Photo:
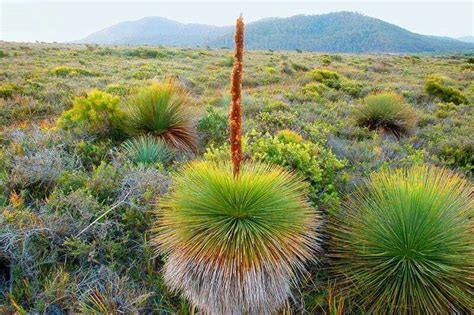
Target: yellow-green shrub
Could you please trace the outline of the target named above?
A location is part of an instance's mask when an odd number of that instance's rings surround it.
[[[288,130],[280,131],[275,137],[266,136],[256,139],[249,147],[252,158],[269,163],[277,164],[294,171],[302,175],[311,183],[310,194],[311,199],[319,206],[326,208],[330,208],[338,203],[338,197],[335,185],[337,171],[344,166],[344,162],[337,159],[333,153],[318,144],[309,141],[305,141],[298,133]]]
[[[0,84],[0,97],[3,98],[8,98],[12,96],[17,90],[18,92],[18,87],[16,84],[12,83],[2,83],[4,84]]]
[[[317,97],[321,96],[322,93],[328,90],[328,88],[324,84],[317,82],[312,82],[305,84],[302,89],[303,93],[306,95]]]
[[[86,97],[76,97],[73,102],[73,108],[63,113],[58,120],[58,127],[66,129],[72,129],[82,133],[87,133],[97,135],[105,135],[117,129],[117,125],[122,113],[119,107],[119,97],[97,90],[93,90],[86,95]]]
[[[451,102],[455,104],[463,104],[467,103],[467,99],[461,92],[461,91],[454,87],[452,82],[448,78],[438,75],[432,75],[427,78],[425,85],[425,89],[428,94],[439,98],[445,102]]]
[[[79,75],[88,76],[97,76],[98,74],[94,72],[85,69],[67,66],[61,65],[63,66],[58,66],[54,68],[50,71],[52,75],[53,74],[59,76],[75,76]]]
[[[329,71],[331,70],[318,69],[314,69],[316,70],[312,70],[309,74],[309,77],[313,80],[321,83],[327,86],[332,88],[339,89],[341,86],[341,77],[337,72]]]

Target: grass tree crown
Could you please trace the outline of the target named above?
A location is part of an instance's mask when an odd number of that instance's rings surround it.
[[[474,275],[472,264],[474,260],[474,238],[472,233],[473,225],[474,204],[472,198],[472,186],[465,180],[447,170],[425,166],[416,166],[408,170],[386,171],[373,175],[366,190],[361,189],[345,206],[345,210],[340,213],[332,226],[334,269],[342,278],[343,292],[359,303],[371,313],[388,313],[411,314],[422,312],[435,313],[461,313],[472,309],[474,298],[472,282]]]
[[[192,128],[190,100],[186,92],[172,79],[169,79],[164,82],[153,82],[148,86],[142,88],[126,102],[125,117],[123,120],[123,129],[130,135],[150,134],[165,141],[169,144],[180,149],[195,149],[196,145],[195,137]]]
[[[358,125],[366,127],[372,130],[376,130],[391,134],[398,138],[412,134],[415,128],[417,121],[417,115],[414,109],[408,104],[406,102],[403,97],[393,92],[380,92],[369,95],[365,98],[364,103],[355,110],[355,118]]]
[[[318,248],[318,235],[314,231],[320,216],[310,207],[305,197],[307,185],[297,176],[278,167],[251,163],[242,164],[239,176],[235,177],[232,172],[233,165],[229,163],[195,162],[185,167],[176,178],[169,195],[162,201],[154,242],[167,258],[165,269],[165,280],[171,288],[184,292],[185,296],[202,310],[211,314],[252,313],[270,313],[281,307],[290,294],[290,286],[305,269],[305,262],[315,259],[314,253]]]

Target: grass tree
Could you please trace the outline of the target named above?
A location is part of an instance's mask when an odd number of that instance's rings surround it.
[[[298,176],[277,166],[242,161],[241,130],[241,87],[244,25],[241,17],[237,20],[236,35],[235,61],[232,73],[232,100],[230,118],[231,161],[217,162],[192,162],[179,171],[176,175],[169,193],[160,203],[153,241],[159,252],[165,256],[164,277],[166,284],[175,291],[180,292],[196,307],[205,314],[268,314],[276,311],[284,305],[291,293],[291,287],[304,272],[306,263],[315,259],[314,253],[318,250],[319,238],[316,228],[320,220],[317,212],[309,206],[306,196],[307,184]]]
[[[339,277],[343,295],[362,307],[366,311],[373,314],[455,314],[468,313],[472,310],[474,298],[473,281],[474,242],[473,227],[474,204],[472,197],[472,186],[468,181],[446,170],[428,166],[416,166],[407,170],[384,171],[372,176],[367,188],[361,188],[345,205],[344,210],[338,214],[331,229],[333,266]]]
[[[127,140],[122,145],[122,149],[124,153],[130,161],[136,164],[145,164],[162,163],[164,164],[170,160],[172,156],[172,152],[164,141],[151,136],[139,136],[139,137]]]
[[[371,130],[381,131],[388,134],[391,134],[398,138],[412,134],[415,128],[417,121],[417,115],[414,109],[408,104],[406,102],[403,97],[393,92],[382,92],[368,95],[365,99],[363,104],[356,109],[355,114],[355,118],[358,125],[369,128]]]
[[[172,146],[179,149],[190,150],[196,149],[196,140],[192,128],[190,101],[187,93],[172,79],[169,79],[164,82],[154,82],[150,85],[142,88],[135,94],[128,99],[125,108],[125,112],[122,124],[126,133],[133,136],[147,134],[152,135],[165,141]]]

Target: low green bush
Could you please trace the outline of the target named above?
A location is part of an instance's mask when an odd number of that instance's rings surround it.
[[[332,208],[337,206],[339,198],[336,189],[336,183],[337,171],[341,169],[345,163],[337,159],[333,153],[327,149],[317,144],[307,141],[302,140],[301,136],[296,133],[285,130],[280,132],[275,136],[266,136],[257,138],[248,148],[251,155],[254,159],[265,162],[280,165],[290,170],[294,170],[306,178],[311,183],[310,193],[310,197],[315,204],[324,208]]]
[[[438,75],[432,75],[427,77],[425,84],[425,89],[428,94],[438,98],[445,102],[451,102],[455,104],[463,104],[467,103],[467,99],[461,92],[461,91],[454,87],[452,81],[445,77]]]
[[[206,112],[204,116],[200,118],[197,124],[197,129],[202,135],[202,140],[206,147],[211,144],[216,145],[220,145],[226,141],[229,137],[228,122],[228,114],[222,109],[209,106],[206,108]]]
[[[319,87],[318,84],[313,82],[306,84],[303,90],[306,93],[314,93],[314,95],[319,95],[324,91],[323,87],[331,88],[337,90],[341,90],[345,92],[353,97],[359,97],[361,93],[363,88],[362,84],[356,81],[350,80],[341,75],[336,72],[328,70],[320,69],[315,69],[308,73],[309,78],[319,83]]]
[[[286,129],[284,130],[280,130],[276,135],[277,139],[283,143],[302,143],[305,141],[302,136],[298,133],[294,131]]]
[[[232,56],[228,56],[226,57],[222,60],[219,63],[220,66],[225,67],[232,67],[234,62],[234,57]]]
[[[329,88],[325,85],[321,83],[317,82],[312,82],[305,84],[302,89],[303,94],[313,97],[321,97],[322,95],[322,93],[326,92],[328,89]]]
[[[469,174],[474,175],[474,139],[471,137],[450,137],[450,138],[442,142],[438,146],[437,151],[437,155],[442,163],[447,166],[451,168],[460,169],[464,171]]]
[[[174,54],[174,52],[170,50],[159,48],[152,48],[141,47],[133,49],[127,50],[126,50],[122,53],[126,56],[145,58],[163,58],[172,57]]]
[[[358,82],[354,80],[344,79],[342,82],[341,90],[345,92],[355,98],[360,97],[363,92],[364,86],[363,84]]]
[[[299,71],[308,71],[309,69],[308,67],[302,64],[296,63],[292,63],[291,66],[294,69],[292,70]]]
[[[328,70],[320,69],[316,69],[309,72],[308,75],[312,80],[319,82],[331,88],[338,89],[341,87],[342,81],[342,77],[336,72],[335,72]]]
[[[102,136],[109,135],[110,133],[118,131],[120,120],[122,116],[122,112],[119,106],[120,99],[116,96],[97,90],[92,90],[84,97],[76,97],[73,102],[73,107],[69,110],[65,111],[59,118],[57,123],[60,128],[67,129],[71,129],[80,133],[85,133]]]
[[[58,76],[64,76],[62,77],[71,76],[95,76],[99,75],[95,72],[80,68],[61,65],[63,66],[58,66],[54,68],[49,72],[52,74]]]
[[[107,138],[97,140],[97,139],[84,140],[86,139],[81,139],[73,143],[73,150],[74,154],[78,156],[82,163],[82,166],[87,170],[91,170],[95,166],[99,165],[103,161],[107,160],[109,154],[114,147],[114,143],[111,139]]]
[[[0,97],[3,98],[10,98],[14,93],[19,91],[19,87],[16,84],[9,82],[5,83],[1,83],[0,86]]]
[[[267,132],[272,134],[279,130],[287,128],[289,126],[293,126],[297,119],[297,111],[288,110],[284,109],[285,110],[267,111],[262,111],[258,112],[255,118],[256,122],[259,124],[259,128],[261,132]]]
[[[267,104],[264,108],[264,109],[262,110],[271,112],[276,111],[289,111],[291,108],[289,104],[285,102],[278,100],[274,101],[272,101]]]
[[[115,95],[120,96],[124,96],[128,94],[129,92],[129,86],[127,85],[128,86],[121,84],[110,84],[106,86],[105,92]]]
[[[124,177],[120,170],[115,166],[105,162],[103,162],[97,166],[94,166],[90,179],[87,182],[86,188],[101,202],[109,202],[115,200],[119,192],[121,180]]]

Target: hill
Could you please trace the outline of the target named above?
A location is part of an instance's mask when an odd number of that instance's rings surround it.
[[[199,24],[185,24],[162,17],[146,17],[136,21],[128,21],[117,24],[94,33],[77,42],[86,43],[111,44],[146,45],[161,45],[183,47],[183,46],[192,47],[202,45],[228,33],[232,32],[232,27],[222,27]]]
[[[456,38],[460,41],[472,43],[474,43],[474,36],[466,36],[462,37]]]
[[[246,30],[246,48],[253,49],[293,50],[339,52],[365,52],[410,53],[431,52],[474,51],[474,44],[453,39],[416,34],[400,27],[375,18],[352,12],[338,12],[321,15],[299,15],[287,18],[268,18],[248,24]],[[231,46],[233,37],[232,27],[225,26],[221,27],[199,24],[185,24],[160,17],[148,17],[137,21],[120,23],[90,35],[79,42],[84,43],[140,45],[161,45],[183,47],[195,47],[200,46],[223,47]]]

